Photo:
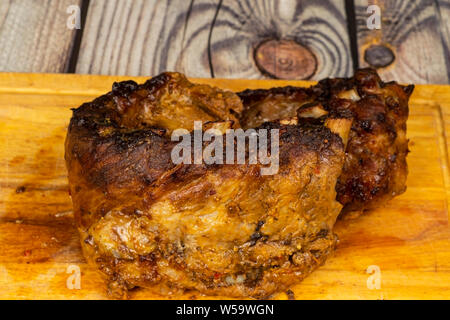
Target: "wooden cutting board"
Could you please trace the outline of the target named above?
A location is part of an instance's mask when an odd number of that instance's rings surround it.
[[[80,250],[79,239],[74,225],[63,156],[66,128],[71,115],[71,109],[110,90],[113,81],[129,79],[122,77],[72,75],[27,74],[2,73],[0,77],[0,299],[106,299],[103,282],[92,267],[86,264]],[[320,268],[300,284],[291,288],[297,299],[425,299],[450,298],[450,236],[449,217],[450,189],[448,136],[450,132],[450,86],[423,85],[417,87],[410,101],[410,118],[408,122],[408,133],[410,144],[408,190],[389,204],[356,220],[338,222],[336,229],[340,242],[335,254]],[[197,79],[196,82],[207,83],[232,90],[289,85],[308,86],[310,82],[288,81]],[[146,290],[137,290],[132,293],[132,299],[166,298]],[[208,298],[192,291],[180,298]],[[80,290],[74,279],[80,269]],[[286,293],[281,293],[274,298],[287,299]],[[140,83],[145,78],[134,78]]]

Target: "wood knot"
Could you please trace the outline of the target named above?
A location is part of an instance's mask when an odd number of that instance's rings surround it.
[[[395,56],[391,49],[386,46],[382,45],[372,45],[366,49],[364,55],[364,60],[371,66],[377,68],[385,67],[391,64],[395,60]]]
[[[271,39],[263,42],[259,44],[255,51],[255,60],[257,65],[261,72],[266,74],[273,78],[284,79],[308,79],[315,73],[317,66],[317,62],[315,57],[309,49],[291,40],[275,40]]]

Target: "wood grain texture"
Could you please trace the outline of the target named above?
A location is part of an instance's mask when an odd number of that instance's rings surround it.
[[[246,0],[248,1],[224,1],[216,6],[211,5],[211,1],[195,1],[188,24],[183,51],[183,61],[180,65],[188,75],[199,76],[206,75],[209,66],[214,76],[224,78],[262,78],[268,76],[261,73],[255,62],[255,49],[263,42],[269,40],[291,40],[311,51],[317,61],[316,69],[310,79],[320,79],[327,76],[348,76],[353,72],[352,67],[346,21],[344,1],[270,1]],[[202,24],[196,16],[211,15],[214,11],[217,15],[212,29],[206,20]],[[283,63],[277,54],[270,57],[281,70],[284,64],[292,63],[294,58],[284,57],[289,61]],[[210,66],[206,63],[210,51]],[[204,41],[210,36],[210,44]]]
[[[70,30],[66,25],[69,14],[65,12],[70,5],[80,5],[81,0],[62,0],[58,1],[42,0],[1,0],[0,5],[0,71],[31,72],[66,72],[68,68],[73,41],[76,30]]]
[[[444,54],[444,58],[446,62],[447,73],[448,77],[448,84],[450,81],[450,0],[436,0],[435,3],[437,10],[437,15],[439,23],[440,29],[441,39],[443,46]]]
[[[319,79],[328,76],[348,76],[353,72],[348,37],[344,2],[324,0],[316,1],[288,0],[283,1],[267,0],[248,0],[244,1],[230,0],[195,0],[189,1],[173,0],[156,1],[152,0],[120,1],[95,0],[91,2],[77,66],[77,73],[145,75],[154,75],[167,70],[173,70],[183,72],[192,77],[251,78],[267,78],[268,72],[262,72],[255,62],[255,49],[263,42],[269,40],[288,40],[293,41],[311,51],[317,61],[313,74],[307,73],[298,75],[288,71],[295,67],[295,60],[275,54],[268,59],[274,61],[278,69],[284,71],[271,76],[287,74],[299,78]]]
[[[379,72],[385,79],[417,83],[448,83],[450,79],[449,51],[450,45],[449,31],[450,21],[450,0],[417,0],[413,1],[391,0],[355,0],[355,7],[357,23],[357,34],[360,66],[368,66],[370,62],[370,53],[374,56],[379,52],[381,57],[388,55],[390,50],[395,56],[394,62],[383,68],[379,68]],[[369,15],[366,11],[368,6],[374,4],[378,5],[381,10],[381,30],[368,30],[367,25],[367,19]],[[385,53],[381,55],[381,50],[369,52],[375,46],[385,47]],[[377,61],[373,56],[372,60]]]
[[[126,0],[122,1],[114,0],[98,0],[90,2],[86,24],[80,50],[76,73],[113,74],[144,75],[156,74],[163,70],[175,70],[176,59],[180,54],[185,20],[189,10],[189,1],[182,1]]]
[[[74,226],[64,164],[64,138],[72,108],[110,90],[113,81],[124,80],[125,77],[68,75],[0,74],[0,179],[0,298],[7,299],[29,298],[40,299],[107,299],[101,279],[92,267],[86,264],[81,254],[77,231]],[[450,298],[450,237],[449,214],[450,201],[449,146],[446,139],[450,132],[450,86],[418,85],[411,99],[407,133],[410,141],[408,191],[385,206],[353,221],[340,221],[336,227],[340,242],[335,255],[302,283],[292,288],[297,299],[424,299]],[[311,82],[298,81],[199,79],[195,82],[208,83],[232,90],[242,90],[246,88],[265,88],[287,85],[310,85]],[[66,287],[67,269],[72,264],[81,268],[81,290],[71,290]],[[372,264],[381,268],[381,289],[368,290],[366,270]],[[132,299],[168,298],[148,290],[133,291]],[[211,299],[191,291],[180,298]],[[274,298],[287,299],[286,294],[282,293]],[[140,83],[145,78],[133,78]]]

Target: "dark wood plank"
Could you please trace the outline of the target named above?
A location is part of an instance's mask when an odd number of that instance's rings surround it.
[[[449,38],[448,34],[450,13],[448,0],[441,1],[425,0],[404,1],[400,0],[355,0],[356,8],[358,46],[359,50],[359,62],[362,67],[371,65],[377,67],[384,79],[418,83],[448,83],[450,79],[448,61],[449,57],[448,52]],[[381,10],[381,30],[369,30],[366,23],[368,15],[366,11],[370,4],[377,4]]]
[[[19,0],[1,0],[0,5],[0,71],[29,72],[65,72],[68,68],[73,41],[76,30],[67,28],[67,20],[71,14],[66,12],[68,7],[72,5],[80,5],[81,0],[62,0],[58,1],[42,0],[27,1]]]
[[[353,73],[346,21],[344,1],[321,0],[317,1],[291,0],[280,1],[270,0],[253,0],[239,1],[235,0],[155,1],[151,0],[119,1],[96,0],[91,2],[77,67],[78,73],[145,75],[152,75],[168,70],[181,71],[192,77],[253,78],[275,77],[293,79],[317,79],[329,76],[346,76]]]

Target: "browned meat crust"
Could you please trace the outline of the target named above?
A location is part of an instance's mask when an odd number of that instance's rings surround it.
[[[241,120],[242,127],[252,127],[281,117],[290,117],[297,114],[301,117],[326,118],[337,114],[344,117],[346,114],[354,119],[347,147],[347,154],[343,171],[338,180],[337,189],[339,202],[344,205],[344,212],[352,212],[355,216],[364,210],[383,205],[387,201],[404,192],[406,188],[408,142],[406,136],[406,122],[408,115],[408,101],[414,86],[403,86],[394,82],[384,83],[373,69],[363,69],[356,72],[354,78],[342,79],[327,79],[320,81],[318,85],[309,88],[287,87],[275,88],[267,90],[248,90],[238,93],[244,103],[244,110]]]
[[[206,86],[192,85],[181,74],[165,73],[139,86],[132,81],[115,84],[111,92],[74,110],[67,134],[65,157],[69,174],[69,185],[84,253],[87,259],[98,267],[107,278],[111,293],[116,297],[125,296],[128,289],[138,286],[149,287],[159,284],[170,288],[193,289],[209,294],[262,298],[297,283],[324,261],[333,250],[336,240],[332,228],[342,207],[336,200],[336,183],[344,163],[346,138],[352,122],[344,118],[334,117],[345,124],[336,129],[334,121],[298,120],[294,117],[288,121],[273,121],[254,127],[280,130],[279,171],[274,175],[261,176],[259,164],[205,165],[173,164],[170,157],[174,143],[167,134],[179,126],[192,130],[193,120],[211,121],[232,120],[235,127],[240,127],[238,116],[242,111],[242,104],[235,94]]]

